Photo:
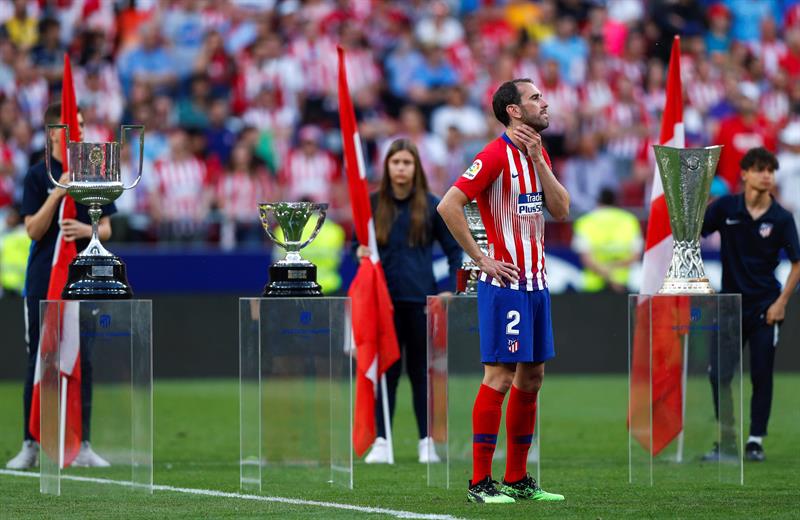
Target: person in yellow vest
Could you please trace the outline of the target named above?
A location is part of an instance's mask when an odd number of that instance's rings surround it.
[[[7,293],[21,296],[24,288],[26,270],[31,241],[23,224],[17,208],[12,208],[6,217],[7,231],[0,236],[0,293]]]
[[[626,292],[629,279],[630,266],[639,258],[643,245],[642,233],[639,221],[632,213],[614,206],[616,198],[613,190],[604,187],[599,196],[597,207],[576,220],[573,231],[572,249],[579,254],[584,267],[583,278],[583,290],[587,292],[597,292],[608,290],[620,293]]]
[[[342,283],[339,269],[344,251],[345,239],[345,231],[340,225],[330,219],[326,218],[318,234],[314,240],[300,251],[300,255],[305,259],[313,263],[317,268],[317,281],[322,288],[323,294],[328,295],[336,294],[340,290]],[[316,222],[312,216],[303,232],[303,240],[307,239],[313,230]],[[285,251],[277,245],[273,250],[274,260],[279,260],[285,256]],[[278,227],[275,231],[278,238],[282,240],[283,236],[282,230]]]
[[[26,50],[31,48],[38,42],[39,36],[39,21],[28,13],[28,0],[14,0],[13,15],[6,21],[3,28],[11,41],[21,50]]]

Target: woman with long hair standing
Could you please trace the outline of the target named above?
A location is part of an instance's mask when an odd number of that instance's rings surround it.
[[[427,339],[426,300],[428,295],[437,294],[438,290],[433,271],[433,243],[438,242],[448,259],[451,286],[455,285],[455,272],[462,263],[462,251],[437,212],[438,198],[431,194],[416,146],[408,139],[397,139],[389,147],[383,165],[383,174],[378,192],[371,196],[379,253],[394,308],[394,321],[402,358],[386,371],[389,417],[393,417],[397,388],[404,361],[411,384],[413,404],[419,435],[418,454],[420,463],[439,461],[427,432],[427,367],[426,344]],[[378,398],[376,408],[377,438],[365,460],[368,463],[389,463],[382,404]],[[369,248],[360,245],[356,252],[359,257],[369,256]]]

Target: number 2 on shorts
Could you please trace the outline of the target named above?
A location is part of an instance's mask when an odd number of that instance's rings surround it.
[[[519,335],[519,330],[517,327],[520,321],[520,313],[516,310],[509,310],[506,317],[509,321],[506,327],[506,335]]]

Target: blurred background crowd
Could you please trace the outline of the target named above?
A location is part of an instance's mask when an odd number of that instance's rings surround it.
[[[85,120],[84,141],[114,141],[120,124],[146,124],[143,179],[140,187],[120,197],[114,223],[114,241],[215,243],[224,249],[265,244],[255,204],[260,201],[307,200],[331,203],[329,217],[349,233],[351,216],[342,166],[337,106],[337,43],[346,48],[348,74],[370,181],[380,179],[384,152],[393,138],[407,137],[417,144],[433,192],[440,196],[466,168],[478,150],[502,131],[489,109],[492,93],[505,79],[531,77],[549,102],[550,127],[543,135],[556,172],[573,197],[571,222],[548,224],[548,244],[579,247],[587,241],[573,237],[573,221],[603,205],[625,209],[643,223],[654,165],[650,144],[656,143],[665,96],[665,71],[674,34],[682,35],[682,72],[687,146],[726,145],[711,195],[738,191],[738,160],[747,149],[760,145],[781,153],[777,196],[788,209],[800,216],[800,0],[539,0],[413,0],[401,2],[377,0],[1,0],[0,9],[0,229],[13,230],[24,174],[44,149],[43,114],[48,103],[59,100],[64,52],[71,56],[77,97]],[[124,176],[132,180],[139,151],[126,149]],[[640,247],[641,237],[631,237],[632,249]]]

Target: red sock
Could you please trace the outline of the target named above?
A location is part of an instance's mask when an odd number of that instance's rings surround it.
[[[526,467],[528,452],[531,445],[535,425],[537,392],[525,392],[512,385],[506,413],[507,455],[506,473],[504,478],[505,482],[516,482],[524,478],[527,471]]]
[[[502,413],[502,405],[505,394],[482,384],[477,395],[473,409],[472,421],[473,425],[473,484],[484,479],[492,474],[492,460],[495,449]]]

